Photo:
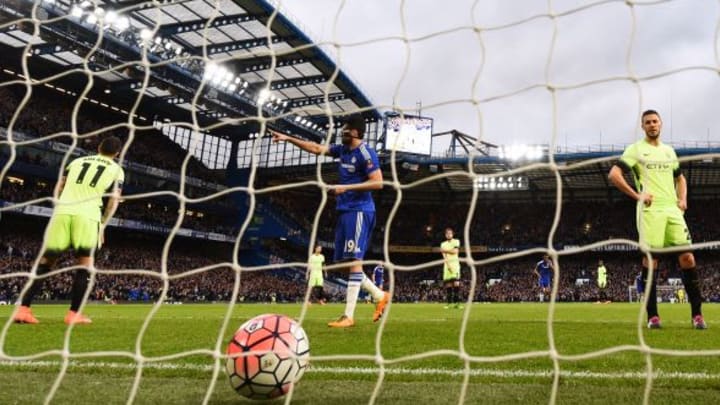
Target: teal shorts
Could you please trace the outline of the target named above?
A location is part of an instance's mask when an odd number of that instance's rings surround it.
[[[311,272],[309,279],[309,283],[310,287],[322,287],[324,284],[323,274],[321,272],[314,274]]]
[[[54,253],[60,253],[72,247],[75,251],[77,256],[91,256],[91,252],[98,247],[98,243],[99,227],[100,223],[82,216],[59,214],[51,217],[46,233],[46,251]]]
[[[451,263],[450,265],[446,264],[444,265],[443,274],[443,281],[445,282],[457,280],[460,280],[460,263]]]
[[[668,207],[643,209],[640,214],[640,225],[639,229],[640,239],[652,248],[658,248],[689,245],[692,243],[690,234],[684,217],[684,213],[676,206]]]

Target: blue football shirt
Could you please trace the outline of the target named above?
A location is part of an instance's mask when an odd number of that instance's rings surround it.
[[[378,158],[376,152],[366,144],[362,143],[356,149],[351,149],[343,145],[332,145],[329,149],[329,155],[340,160],[338,164],[340,177],[339,184],[344,185],[349,185],[362,183],[368,180],[369,174],[380,168]],[[375,206],[371,191],[359,191],[349,190],[337,196],[337,211],[364,211],[375,212]]]
[[[384,268],[381,266],[376,266],[374,269],[374,277],[376,285],[382,285],[383,283]]]
[[[544,278],[551,278],[553,274],[553,271],[550,262],[546,262],[542,260],[537,263],[538,272],[539,272],[541,277]]]

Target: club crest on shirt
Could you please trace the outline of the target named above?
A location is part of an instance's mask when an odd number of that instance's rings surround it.
[[[357,157],[353,156],[351,158],[351,163],[354,164],[356,163],[356,158]]]

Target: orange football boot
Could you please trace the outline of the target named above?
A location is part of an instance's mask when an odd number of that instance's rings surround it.
[[[34,316],[31,311],[30,307],[25,306],[21,306],[18,310],[13,319],[15,323],[38,324],[39,322]]]
[[[93,323],[91,319],[80,313],[73,311],[68,311],[68,312],[64,319],[65,324],[70,325],[84,324],[88,324]]]
[[[386,306],[390,300],[391,296],[389,292],[384,292],[383,298],[377,302],[373,316],[373,322],[378,322],[376,321],[380,320],[384,313]]]
[[[350,318],[345,315],[343,315],[340,317],[335,321],[328,323],[328,326],[334,328],[346,328],[354,326],[354,321]]]

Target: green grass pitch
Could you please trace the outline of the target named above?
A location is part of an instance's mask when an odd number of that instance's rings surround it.
[[[561,357],[556,403],[608,404],[641,404],[646,385],[647,356],[640,352],[640,332],[649,347],[657,351],[650,358],[655,375],[649,401],[654,404],[699,403],[720,403],[720,323],[720,305],[705,305],[704,310],[710,329],[702,331],[691,329],[688,304],[660,304],[663,330],[638,329],[639,304],[615,303],[607,305],[585,304],[556,304],[552,327],[554,348]],[[463,343],[467,355],[480,361],[471,363],[465,403],[522,404],[546,404],[551,400],[554,366],[548,332],[548,304],[472,304]],[[444,309],[441,304],[396,304],[392,306],[379,346],[384,360],[390,361],[376,402],[399,404],[458,404],[466,365],[458,355],[464,310]],[[293,393],[293,404],[333,403],[352,404],[367,403],[378,380],[378,366],[371,360],[336,360],[332,355],[374,355],[379,324],[371,323],[372,305],[358,304],[355,327],[347,330],[329,329],[325,323],[342,313],[343,305],[309,306],[304,324],[311,346],[311,367]],[[167,305],[158,310],[141,341],[142,356],[152,357],[165,356],[198,349],[213,350],[227,305]],[[100,403],[126,404],[135,374],[132,358],[119,356],[74,358],[53,400],[54,404]],[[207,355],[191,355],[151,363],[143,372],[135,404],[192,404],[202,402],[212,377],[213,358]],[[88,305],[87,312],[95,323],[74,328],[70,342],[70,353],[109,351],[135,352],[137,335],[151,307],[147,305]],[[54,354],[20,364],[0,363],[0,388],[2,404],[42,404],[60,369],[60,357]],[[36,305],[34,311],[41,325],[10,325],[1,347],[5,356],[26,356],[63,347],[65,305]],[[301,305],[236,304],[222,349],[235,329],[248,318],[265,313],[279,313],[298,318]],[[231,389],[222,370],[209,403],[224,404],[247,402]],[[0,306],[0,318],[4,326],[13,308]],[[435,355],[409,361],[404,357],[437,350]],[[588,360],[576,357],[585,353],[598,354]],[[685,351],[683,356],[668,355],[671,350]],[[687,355],[689,350],[705,351],[702,355]],[[529,354],[527,358],[514,358],[513,354]]]

